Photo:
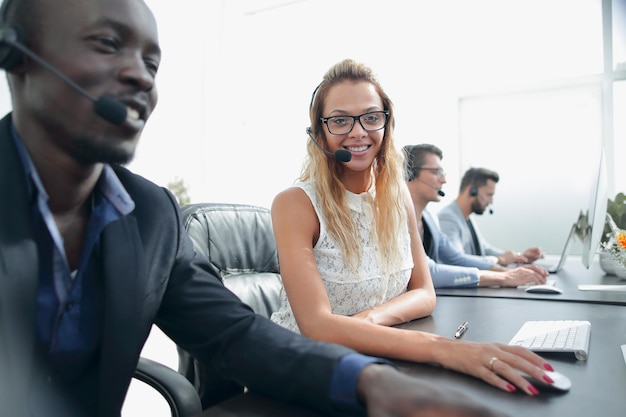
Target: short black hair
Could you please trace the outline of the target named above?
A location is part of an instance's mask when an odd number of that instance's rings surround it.
[[[2,7],[2,15],[1,17],[3,25],[12,27],[18,30],[22,36],[28,33],[29,37],[37,32],[38,23],[43,11],[39,6],[39,0],[4,0]]]

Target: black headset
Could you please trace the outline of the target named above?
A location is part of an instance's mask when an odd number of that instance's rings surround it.
[[[311,96],[310,104],[309,107],[309,111],[311,110],[314,102],[315,97],[317,93],[317,92],[323,83],[323,81],[316,86]]]
[[[309,113],[312,109],[313,103],[318,90],[322,84],[324,82],[319,82],[321,83],[317,85],[313,91],[310,102],[309,107]],[[306,128],[306,130],[307,134],[312,138],[311,134],[312,132],[312,126],[310,126]]]
[[[478,195],[478,190],[475,184],[476,177],[478,173],[478,169],[476,168],[472,168],[473,173],[470,185],[469,195],[473,197],[474,197]]]
[[[17,49],[12,46],[8,41],[14,42],[16,41],[22,43],[22,32],[19,28],[9,26],[7,21],[8,19],[8,13],[11,0],[4,0],[0,9],[0,68],[8,71],[18,66],[23,60],[23,54]]]

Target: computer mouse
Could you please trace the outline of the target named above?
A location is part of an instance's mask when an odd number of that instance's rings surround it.
[[[552,385],[543,380],[537,380],[534,378],[527,375],[522,375],[527,379],[529,383],[533,384],[536,388],[541,389],[552,389],[560,391],[569,391],[572,384],[569,378],[562,374],[556,371],[544,371],[545,374],[551,378],[554,382]]]
[[[528,286],[525,290],[525,292],[529,293],[550,294],[562,294],[563,291],[559,288],[552,285],[542,284],[538,285],[534,285]]]

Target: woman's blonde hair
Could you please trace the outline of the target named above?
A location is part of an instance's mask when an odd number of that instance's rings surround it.
[[[373,85],[389,114],[383,137],[381,148],[373,163],[372,172],[375,183],[375,197],[373,205],[374,217],[374,241],[378,243],[381,264],[384,272],[397,269],[401,258],[397,239],[399,230],[407,225],[407,216],[404,197],[403,156],[396,148],[393,137],[394,117],[393,104],[373,74],[371,69],[350,59],[346,59],[336,64],[329,69],[313,94],[310,107],[311,135],[323,149],[328,149],[328,144],[321,120],[322,112],[329,89],[339,83],[365,81]],[[346,190],[338,177],[344,169],[343,164],[321,152],[313,142],[307,143],[307,156],[299,180],[313,182],[325,218],[328,232],[338,245],[347,266],[355,271],[361,260],[361,253],[357,228],[352,219],[346,198]]]

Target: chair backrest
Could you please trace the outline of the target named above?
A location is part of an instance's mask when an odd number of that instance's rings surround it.
[[[282,283],[279,273],[277,250],[272,227],[270,210],[263,207],[241,204],[213,203],[199,203],[182,206],[183,223],[198,253],[208,257],[209,261],[219,270],[225,285],[258,314],[268,317],[280,307],[280,294]]]

